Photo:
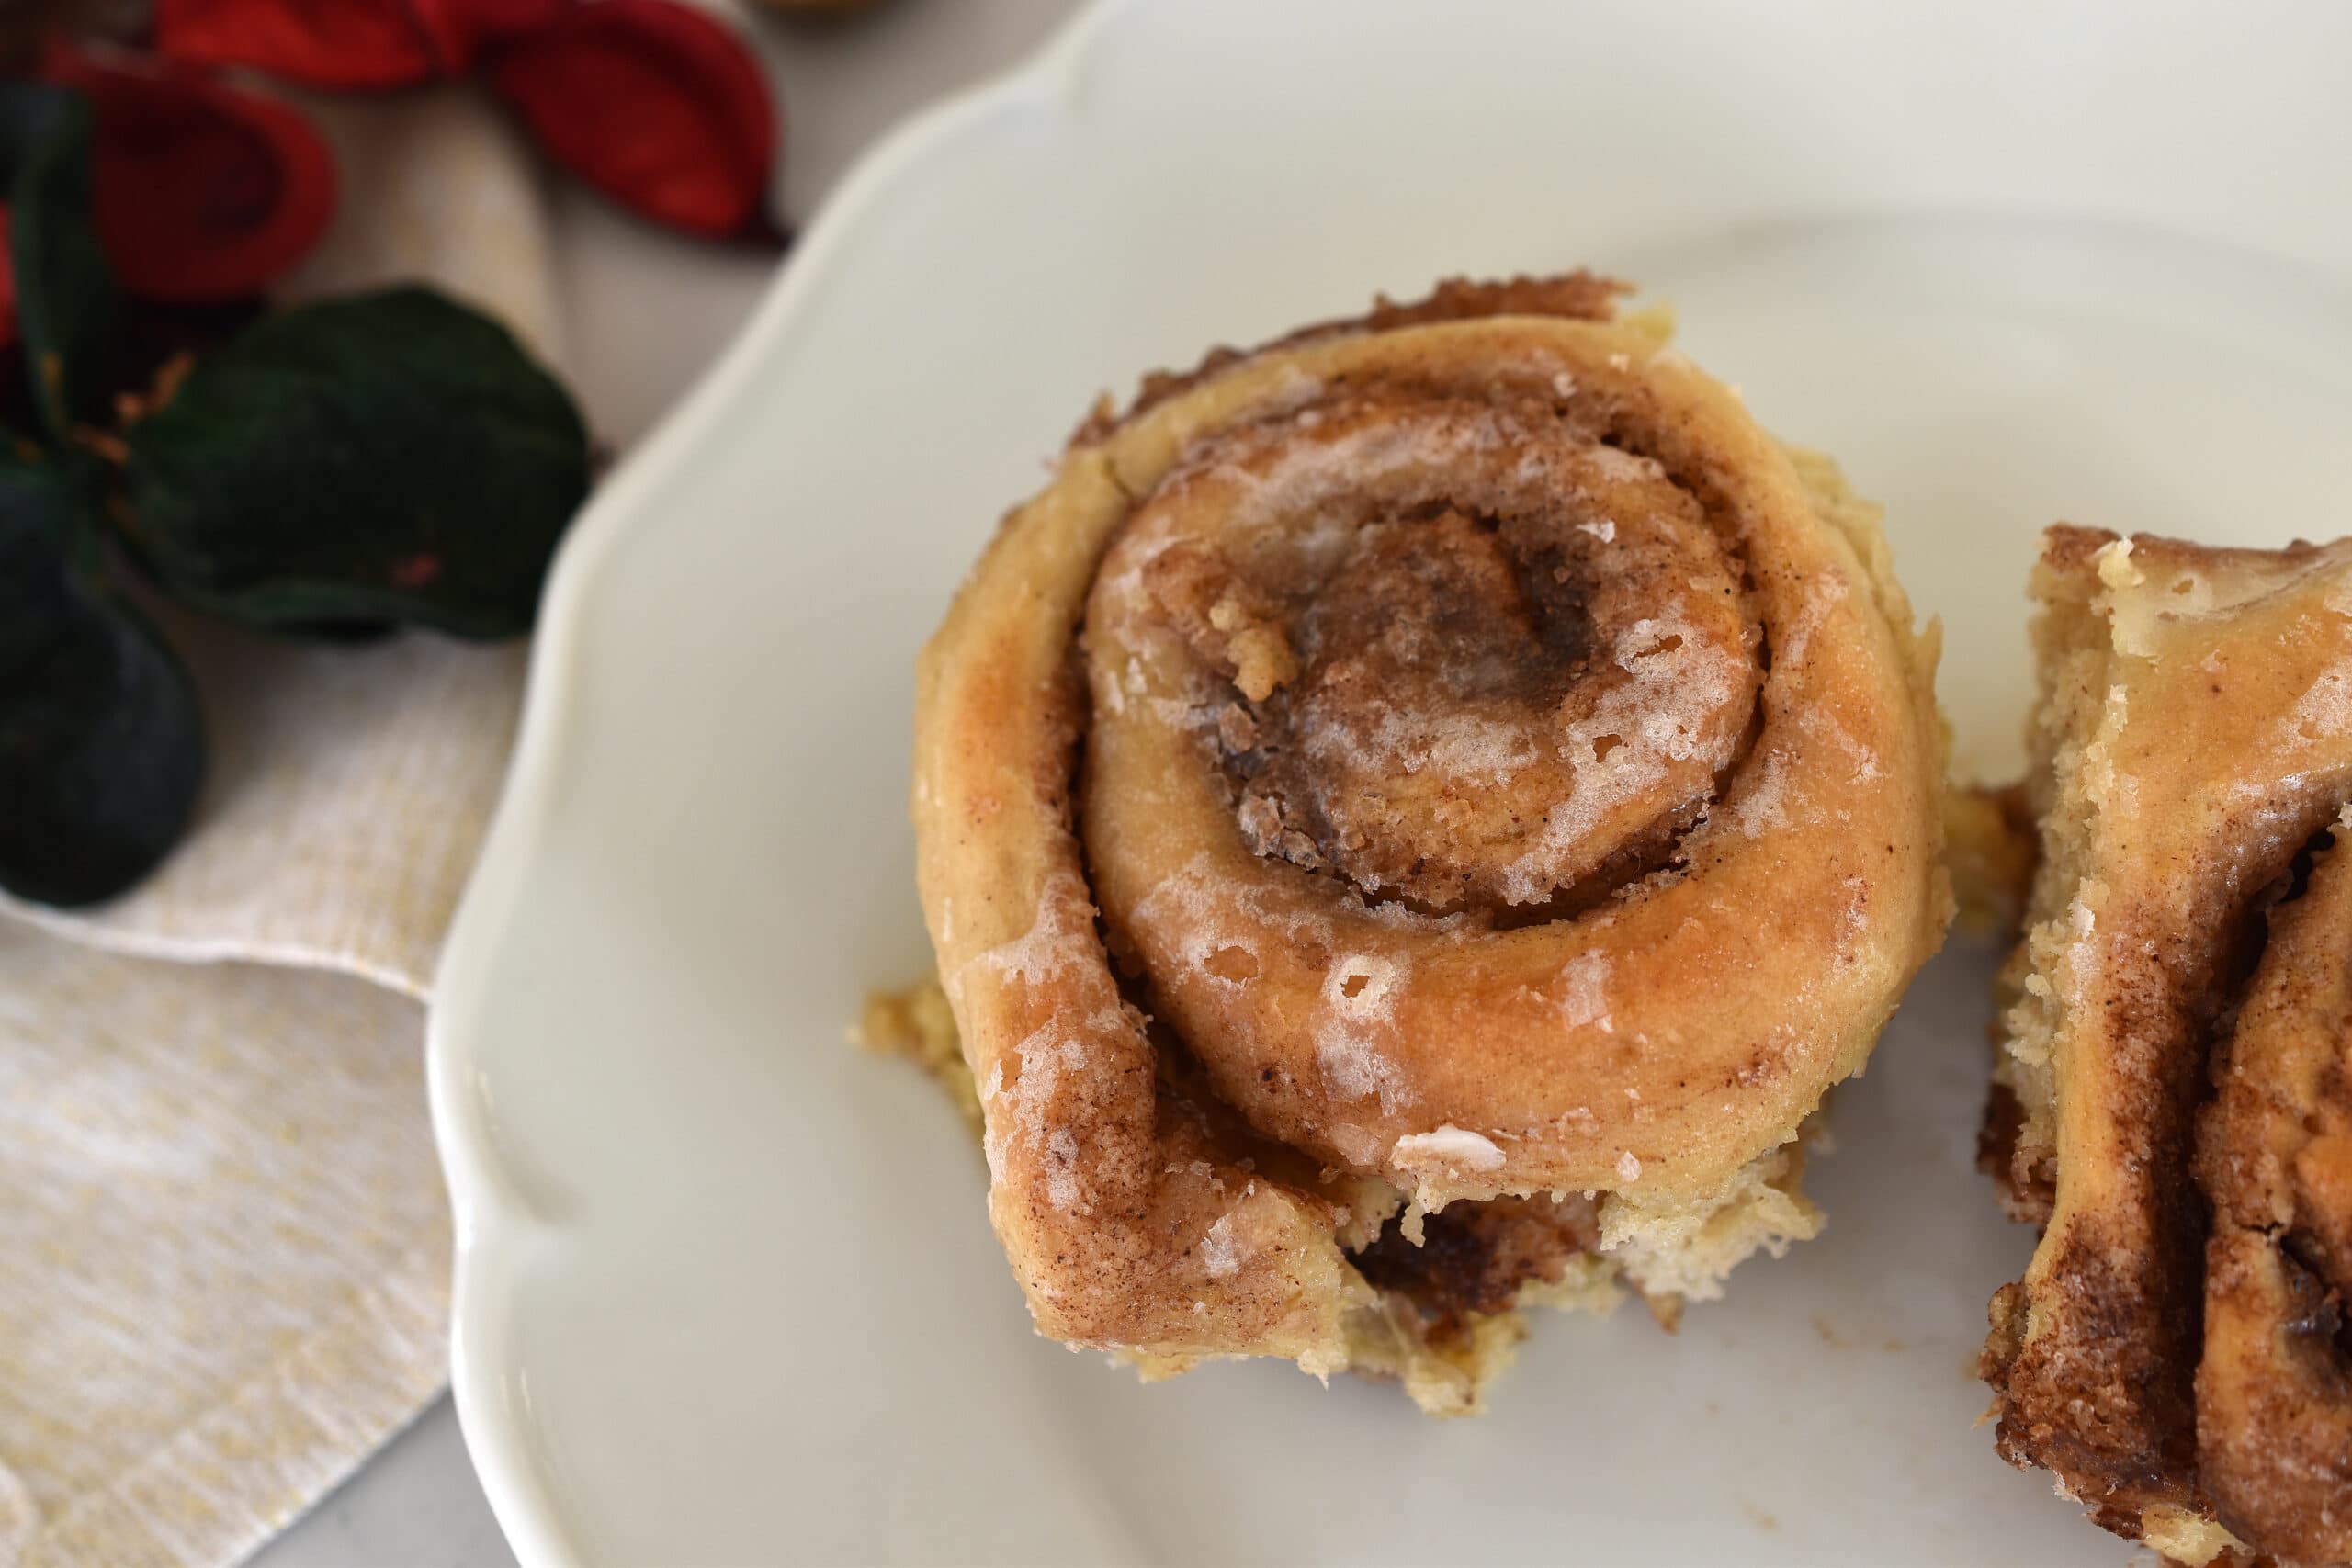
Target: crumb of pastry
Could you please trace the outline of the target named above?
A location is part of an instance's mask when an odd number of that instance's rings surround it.
[[[2137,1520],[2141,1540],[2165,1559],[2185,1568],[2205,1568],[2219,1562],[2226,1568],[2253,1568],[2261,1560],[2222,1525],[2181,1507],[2159,1506],[2146,1509]]]
[[[948,998],[935,978],[900,991],[870,993],[851,1035],[854,1043],[877,1055],[903,1057],[933,1077],[978,1136],[982,1125],[982,1110],[972,1073],[963,1054]]]
[[[1442,1418],[1484,1414],[1486,1390],[1514,1360],[1527,1332],[1523,1318],[1515,1311],[1473,1315],[1446,1336],[1432,1337],[1404,1304],[1386,1297],[1351,1314],[1344,1324],[1351,1371],[1371,1377],[1395,1379],[1423,1413]]]
[[[2026,908],[2039,854],[2030,807],[2022,783],[2002,786],[1955,786],[1945,796],[1946,852],[1962,928],[1979,933],[2010,932],[2015,930]]]
[[[1669,1297],[1678,1303],[1720,1299],[1724,1280],[1737,1264],[1759,1251],[1780,1258],[1792,1243],[1816,1236],[1824,1224],[1821,1213],[1803,1193],[1801,1184],[1806,1143],[1818,1131],[1818,1111],[1784,1145],[1750,1162],[1721,1190],[1696,1201],[1668,1201],[1625,1194],[1607,1194],[1600,1204],[1600,1246],[1627,1280],[1654,1303]],[[1679,1321],[1679,1304],[1670,1314]]]

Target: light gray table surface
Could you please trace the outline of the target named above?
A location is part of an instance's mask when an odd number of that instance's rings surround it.
[[[801,222],[860,152],[916,107],[1020,62],[1080,6],[1080,0],[877,0],[872,13],[834,23],[761,24],[763,51],[774,67],[785,111],[784,209]],[[680,241],[620,217],[589,197],[561,190],[554,215],[566,299],[572,380],[600,436],[624,446],[645,431],[707,365],[741,324],[769,279],[768,259]],[[338,1488],[250,1559],[250,1568],[501,1568],[514,1562],[475,1478],[449,1399],[444,1395]],[[661,1568],[729,1568],[732,1565],[657,1565]]]

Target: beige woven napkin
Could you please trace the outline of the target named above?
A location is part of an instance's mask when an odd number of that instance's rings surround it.
[[[445,1380],[448,1217],[424,1106],[421,997],[495,797],[518,707],[524,652],[413,635],[368,648],[296,646],[172,616],[166,627],[198,678],[215,755],[196,832],[146,886],[102,911],[71,916],[6,904],[0,925],[0,1564],[218,1565],[234,1562],[334,1483],[435,1395]],[[499,312],[549,360],[562,355],[541,194],[528,157],[488,107],[463,91],[317,107],[341,158],[346,198],[335,230],[290,292],[331,293],[392,277],[429,277]]]

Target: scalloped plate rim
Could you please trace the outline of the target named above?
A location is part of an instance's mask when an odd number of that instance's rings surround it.
[[[1089,44],[1112,17],[1138,0],[1092,0],[1023,62],[914,113],[863,155],[825,200],[732,344],[598,491],[568,533],[551,570],[532,654],[512,763],[434,979],[425,1041],[428,1108],[451,1200],[455,1240],[451,1310],[451,1387],[467,1449],[501,1528],[523,1563],[569,1562],[581,1559],[531,1462],[532,1440],[523,1415],[505,1399],[490,1350],[507,1301],[496,1289],[535,1242],[541,1223],[493,1153],[471,1069],[466,1019],[496,962],[496,949],[537,857],[547,800],[560,783],[553,768],[577,677],[578,608],[613,550],[646,516],[639,498],[656,492],[670,472],[691,460],[700,431],[760,369],[864,210],[888,197],[900,172],[992,117],[1031,100],[1048,103],[1077,86]]]

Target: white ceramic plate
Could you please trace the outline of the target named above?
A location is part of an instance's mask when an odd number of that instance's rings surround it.
[[[435,1105],[460,1216],[456,1361],[459,1410],[497,1511],[526,1562],[2121,1562],[2128,1551],[1992,1455],[1970,1369],[1989,1294],[2028,1253],[1970,1166],[1983,1075],[1985,952],[1962,945],[1929,971],[1837,1117],[1840,1150],[1816,1167],[1830,1231],[1781,1262],[1755,1261],[1669,1338],[1641,1314],[1545,1320],[1485,1421],[1430,1424],[1391,1389],[1317,1385],[1281,1364],[1223,1365],[1159,1388],[1035,1338],[984,1223],[980,1162],[930,1086],[842,1043],[862,993],[924,969],[902,804],[912,653],[986,533],[1099,389],[1445,275],[1600,265],[1678,303],[1687,347],[1783,434],[1833,450],[1887,514],[1905,581],[1951,629],[1945,684],[1971,763],[2005,766],[2026,695],[2020,589],[2034,532],[2052,517],[2256,543],[2352,531],[2342,462],[2352,417],[2352,8],[2179,6],[1575,5],[1175,0],[1092,12],[1026,71],[906,129],[851,177],[726,364],[607,486],[564,553],[540,646],[518,769],[445,966],[432,1040]]]

